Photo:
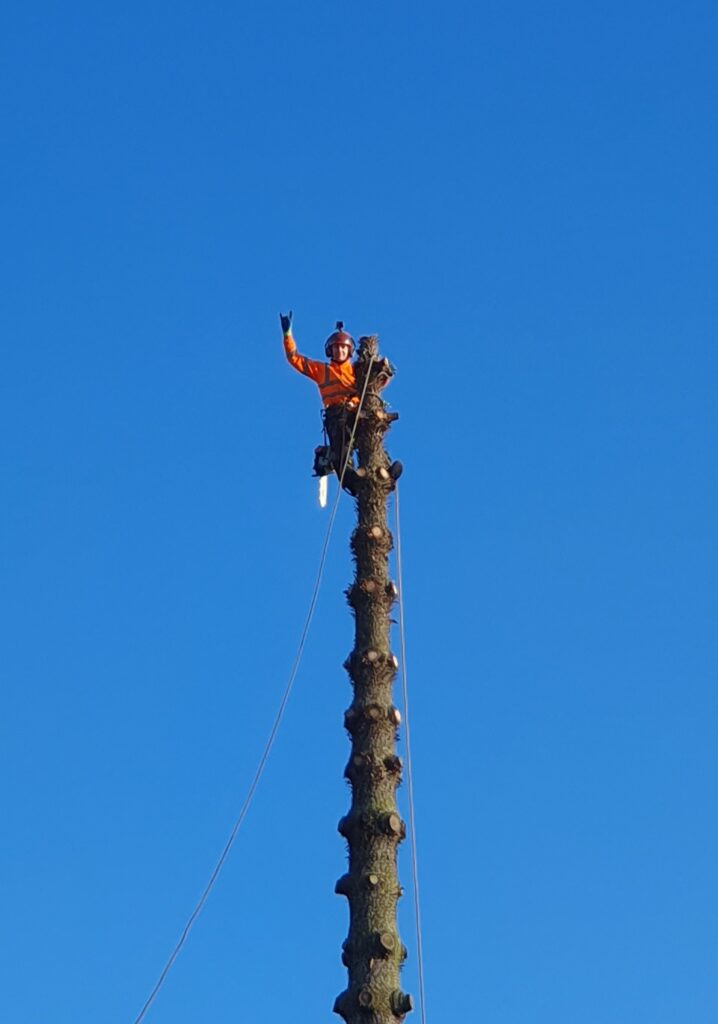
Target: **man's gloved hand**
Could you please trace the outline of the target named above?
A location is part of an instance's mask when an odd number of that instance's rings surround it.
[[[280,321],[282,329],[284,335],[290,334],[293,315],[293,311],[290,310],[288,314],[286,315],[280,313]]]

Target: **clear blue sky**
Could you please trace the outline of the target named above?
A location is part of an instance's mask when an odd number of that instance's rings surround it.
[[[314,356],[338,317],[357,335],[376,331],[399,372],[387,395],[401,415],[389,447],[406,465],[402,496],[407,628],[429,1020],[506,1024],[713,1024],[717,1018],[716,547],[717,7],[712,3],[335,3],[29,3],[7,8],[0,30],[2,108],[0,372],[1,757],[2,1018],[30,1024],[132,1024],[203,886],[240,807],[287,677],[312,587],[327,516],[317,508],[309,467],[319,432],[317,392],[284,363],[277,312],[293,306],[299,348]],[[332,888],[346,861],[336,823],[348,806],[342,714],[351,692],[341,664],[352,644],[352,622],[342,594],[353,573],[346,544],[354,510],[343,503],[307,653],[264,782],[223,875],[148,1020],[151,1024],[326,1019],[346,977],[339,958],[348,912]],[[407,898],[400,925],[410,952],[404,987],[416,994],[416,947]],[[399,871],[409,887],[408,849]]]

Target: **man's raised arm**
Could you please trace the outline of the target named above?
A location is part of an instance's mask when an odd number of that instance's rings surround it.
[[[283,333],[283,341],[286,358],[291,365],[299,372],[317,382],[324,379],[325,364],[319,361],[309,359],[298,353],[296,344],[292,334],[292,322],[293,314],[291,310],[287,315],[280,314],[280,321]]]

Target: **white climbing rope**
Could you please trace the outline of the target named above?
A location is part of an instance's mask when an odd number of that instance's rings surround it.
[[[209,879],[155,985],[133,1024],[141,1024],[160,991],[174,963],[186,942],[190,931],[202,910],[214,886],[246,816],[265,768],[287,705],[290,694],[298,671],[309,630],[314,614],[324,571],[331,536],[342,491],[342,483],[351,457],[357,425],[364,402],[374,359],[372,354],[367,368],[365,380],[340,477],[336,497],[333,504],[321,552],[316,579],[294,661],[271,730],[249,789],[225,846],[211,874]]]
[[[401,667],[402,695],[404,708],[407,763],[407,785],[409,812],[409,824],[416,937],[420,1012],[421,1024],[426,1024],[423,956],[419,888],[418,861],[416,841],[416,834],[409,706],[407,675],[404,606],[403,596],[404,592],[402,570],[399,486],[395,490],[395,516],[396,550]]]

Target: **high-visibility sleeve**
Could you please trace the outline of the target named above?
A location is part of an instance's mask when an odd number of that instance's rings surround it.
[[[297,371],[313,380],[318,384],[323,383],[325,372],[325,363],[320,361],[310,359],[298,353],[296,344],[290,332],[284,336],[284,347],[287,360]]]
[[[312,360],[298,353],[292,335],[289,333],[284,336],[284,346],[287,360],[297,371],[310,378],[318,385],[323,405],[327,407],[337,404],[357,405],[359,400],[357,395],[354,369],[349,359],[341,364]]]

